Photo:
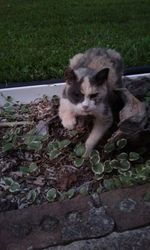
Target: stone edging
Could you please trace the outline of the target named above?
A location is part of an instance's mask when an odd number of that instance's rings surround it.
[[[103,237],[107,235],[111,235],[114,231],[119,232],[123,232],[129,230],[150,225],[150,202],[144,201],[144,197],[147,192],[150,193],[150,184],[143,185],[129,188],[115,190],[103,193],[99,195],[95,194],[91,196],[83,196],[79,195],[71,200],[60,201],[49,204],[42,204],[44,205],[30,207],[26,209],[3,212],[0,215],[0,249],[5,250],[23,250],[42,249],[54,246],[67,244],[76,241],[87,239]]]

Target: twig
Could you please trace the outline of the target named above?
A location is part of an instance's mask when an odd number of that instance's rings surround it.
[[[48,125],[50,123],[54,121],[52,120],[56,120],[54,119],[58,118],[58,114],[54,115],[50,118],[48,119],[47,120]]]
[[[8,127],[21,126],[28,125],[32,125],[35,123],[32,121],[16,121],[14,122],[0,122],[0,127]]]

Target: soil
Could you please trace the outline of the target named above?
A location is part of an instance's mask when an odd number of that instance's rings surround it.
[[[59,99],[55,95],[51,101],[46,96],[27,105],[16,103],[14,104],[10,97],[8,98],[4,107],[0,108],[1,115],[0,120],[0,146],[1,150],[0,157],[0,211],[19,209],[50,201],[50,199],[47,195],[48,191],[54,188],[57,193],[55,199],[59,199],[70,198],[80,192],[84,193],[86,192],[91,193],[96,191],[100,192],[106,190],[105,180],[111,179],[115,179],[115,186],[110,187],[110,189],[122,185],[133,185],[136,183],[128,179],[132,171],[128,171],[123,175],[126,179],[125,183],[121,180],[120,175],[115,167],[112,171],[105,172],[101,175],[98,175],[93,172],[88,160],[83,163],[81,167],[76,167],[74,163],[74,157],[73,152],[77,144],[84,143],[90,131],[92,125],[92,121],[91,117],[87,117],[84,121],[79,116],[76,130],[71,132],[64,129],[58,116]],[[100,154],[101,162],[114,159],[115,155],[124,152],[128,153],[132,150],[129,145],[124,149],[119,150],[109,154],[104,151],[104,146],[115,127],[109,132],[97,148]],[[61,149],[58,156],[52,160],[49,156],[48,144],[55,140],[61,141],[65,139],[69,140],[69,144]],[[135,165],[133,163],[134,175],[136,165],[141,166],[146,160],[150,159],[150,154],[147,148],[143,148],[143,153],[140,147],[138,148],[142,155],[137,161]],[[145,178],[138,178],[138,183],[143,183],[150,179],[149,176]],[[13,183],[16,187],[12,186]]]

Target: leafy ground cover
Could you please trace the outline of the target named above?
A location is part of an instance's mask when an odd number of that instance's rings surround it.
[[[150,35],[148,31],[148,27],[150,22],[150,7],[149,0],[140,1],[134,0],[118,1],[104,0],[95,0],[91,1],[87,0],[80,1],[66,0],[34,0],[28,1],[24,0],[20,1],[16,0],[0,0],[0,82],[16,82],[43,79],[62,78],[64,69],[68,63],[69,58],[78,53],[92,47],[102,46],[107,47],[114,48],[122,54],[126,66],[131,66],[149,64],[150,50]]]
[[[150,156],[149,147],[144,147],[137,145],[136,150],[129,145],[127,140],[123,138],[114,143],[107,143],[107,136],[92,154],[88,160],[84,160],[83,155],[85,150],[84,145],[85,140],[90,130],[92,120],[88,116],[85,122],[79,117],[76,130],[69,131],[63,128],[58,117],[58,110],[59,100],[55,95],[51,101],[46,97],[28,104],[13,103],[12,97],[8,97],[4,106],[0,108],[0,139],[0,211],[4,211],[14,209],[19,209],[30,206],[34,204],[40,204],[44,202],[50,202],[67,198],[71,198],[79,193],[84,194],[96,192],[101,192],[112,189],[140,184],[150,181]]]

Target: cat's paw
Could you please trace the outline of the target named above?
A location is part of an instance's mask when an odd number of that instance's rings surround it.
[[[76,124],[76,119],[75,118],[70,120],[69,119],[64,121],[62,121],[62,123],[63,127],[69,130],[71,130],[75,128]]]

